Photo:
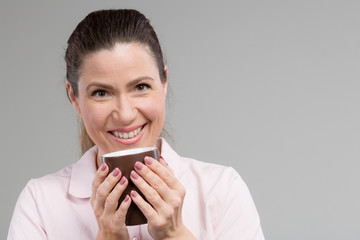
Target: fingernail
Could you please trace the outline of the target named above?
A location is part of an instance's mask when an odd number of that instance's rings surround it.
[[[141,170],[143,168],[143,164],[139,162],[137,162],[135,163],[135,167],[137,170]]]
[[[124,185],[126,181],[126,177],[124,176],[123,176],[120,181],[120,184],[123,185]]]
[[[125,200],[124,198],[124,202],[128,202],[130,198],[129,195],[126,195]]]
[[[152,164],[153,160],[149,157],[145,157],[144,159],[145,163],[149,165]]]
[[[137,195],[138,195],[136,191],[132,190],[131,193],[132,198],[133,197],[137,197]]]
[[[115,168],[115,171],[114,169],[112,175],[115,177],[119,175],[120,171],[118,168]]]
[[[107,166],[106,167],[106,163],[102,163],[101,167],[101,171],[105,171]]]
[[[139,175],[134,171],[131,172],[131,177],[135,178],[133,179],[138,179]]]

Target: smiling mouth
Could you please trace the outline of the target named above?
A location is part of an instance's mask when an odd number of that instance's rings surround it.
[[[123,139],[130,139],[135,137],[140,133],[143,128],[144,128],[145,124],[142,126],[141,126],[138,128],[132,131],[127,132],[111,131],[109,133],[118,138]]]

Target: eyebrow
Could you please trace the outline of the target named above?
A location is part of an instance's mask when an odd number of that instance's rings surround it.
[[[129,87],[133,86],[144,80],[147,80],[154,81],[154,79],[150,77],[146,76],[142,77],[140,77],[128,83],[126,86]]]
[[[94,83],[90,83],[86,88],[87,91],[89,88],[94,86],[97,87],[109,90],[114,90],[114,87],[110,85],[101,83],[93,82]],[[130,87],[135,85],[144,80],[147,80],[154,81],[154,79],[150,77],[146,76],[142,77],[140,77],[126,84],[126,87]]]
[[[86,88],[87,91],[89,88],[94,86],[97,87],[105,89],[111,90],[115,89],[110,85],[105,84],[101,83],[99,83],[93,82],[95,83],[90,83]]]

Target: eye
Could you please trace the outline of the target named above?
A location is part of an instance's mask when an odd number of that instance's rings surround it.
[[[150,85],[146,84],[140,84],[136,85],[136,90],[139,91],[144,91],[151,88]]]
[[[105,97],[107,94],[107,92],[106,91],[101,89],[98,89],[94,91],[91,93],[91,96],[101,97]]]

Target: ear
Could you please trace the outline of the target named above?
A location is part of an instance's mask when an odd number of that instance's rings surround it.
[[[166,100],[167,91],[168,83],[168,79],[167,81],[168,77],[168,70],[167,65],[164,65],[165,76],[166,78],[166,82],[164,83],[163,84],[165,96],[164,100],[165,98]]]
[[[164,65],[164,69],[166,78],[167,80],[167,74],[168,70],[167,65]]]
[[[74,90],[69,81],[66,81],[66,83],[67,93],[69,98],[72,103],[72,104],[80,117],[81,117],[81,113],[78,101],[78,99],[74,94]]]

